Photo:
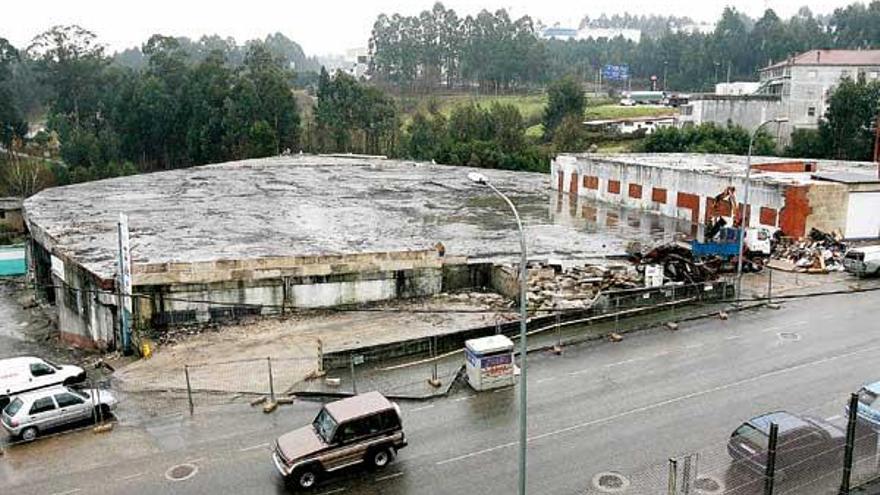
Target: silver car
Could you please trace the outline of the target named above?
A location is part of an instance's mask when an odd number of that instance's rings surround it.
[[[108,417],[117,404],[117,400],[110,391],[94,389],[77,390],[66,386],[55,386],[16,396],[4,409],[0,418],[0,424],[14,437],[19,437],[25,441],[32,441],[40,434],[48,430],[56,429],[69,424],[87,420],[98,413]]]

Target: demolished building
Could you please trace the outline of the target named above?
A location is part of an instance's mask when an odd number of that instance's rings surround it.
[[[320,157],[303,155],[234,162],[104,180],[45,190],[24,202],[24,214],[31,239],[28,250],[30,272],[44,299],[54,305],[63,339],[85,347],[118,348],[117,223],[120,212],[129,216],[134,328],[152,331],[173,326],[218,323],[243,315],[272,315],[307,308],[343,306],[432,294],[469,287],[490,287],[505,295],[511,284],[494,265],[519,259],[517,228],[504,203],[489,190],[467,180],[468,168],[363,157]],[[625,252],[626,238],[596,235],[556,218],[547,174],[485,170],[490,180],[516,202],[525,221],[530,259],[575,258]]]
[[[713,208],[716,195],[730,186],[736,188],[741,202],[746,181],[746,157],[729,155],[681,154],[566,154],[558,156],[551,164],[554,188],[571,195],[656,213],[691,222],[697,235]],[[780,229],[784,235],[794,238],[802,238],[814,228],[824,232],[838,232],[846,239],[880,238],[880,181],[875,163],[820,160],[803,160],[768,157],[752,157],[749,209],[745,209],[746,223],[753,226],[762,225]],[[744,211],[740,202],[738,211]]]

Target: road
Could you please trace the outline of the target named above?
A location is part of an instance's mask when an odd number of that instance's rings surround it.
[[[567,348],[563,356],[543,354],[529,356],[529,492],[537,494],[593,494],[592,481],[600,472],[619,472],[629,479],[629,488],[617,493],[657,493],[665,491],[667,458],[699,452],[700,473],[724,483],[732,484],[724,448],[731,431],[743,420],[764,412],[781,409],[812,414],[842,425],[845,400],[866,380],[880,378],[876,363],[880,344],[875,322],[880,292],[813,298],[787,302],[782,309],[733,313],[729,320],[711,319],[683,324],[679,331],[657,330],[628,336],[622,343],[603,343]],[[285,493],[268,457],[270,442],[283,431],[307,423],[319,408],[318,403],[300,402],[267,416],[237,402],[198,412],[193,418],[181,415],[128,424],[123,414],[119,425],[111,434],[75,433],[10,448],[0,462],[0,484],[15,487],[15,494]],[[415,494],[516,493],[516,390],[507,389],[478,395],[462,389],[453,397],[430,402],[403,404],[405,425],[410,445],[389,468],[377,473],[355,470],[319,488],[318,494]],[[198,469],[185,481],[168,480],[169,469],[186,462]]]

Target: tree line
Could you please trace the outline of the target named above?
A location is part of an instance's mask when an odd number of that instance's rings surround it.
[[[587,81],[595,80],[600,69],[607,64],[628,64],[636,86],[647,86],[652,75],[671,89],[682,91],[703,91],[729,76],[736,80],[756,80],[758,69],[797,53],[816,48],[875,48],[880,46],[880,0],[874,0],[868,5],[857,3],[836,10],[828,17],[817,17],[805,6],[789,19],[782,19],[770,8],[758,19],[752,19],[731,7],[725,8],[712,33],[692,32],[683,28],[685,18],[667,18],[664,28],[657,24],[665,19],[628,16],[595,20],[585,19],[582,24],[621,27],[642,26],[652,35],[642,36],[638,44],[620,37],[612,39],[563,40],[541,39],[535,23],[528,15],[512,20],[504,9],[463,17],[439,3],[416,16],[381,15],[375,20],[370,41],[373,75],[377,81],[405,90],[428,88],[478,88],[482,90],[519,89],[544,85],[565,75],[574,74]]]

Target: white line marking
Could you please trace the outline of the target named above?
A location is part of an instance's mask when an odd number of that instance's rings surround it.
[[[254,445],[252,446],[239,449],[239,452],[244,452],[261,449],[268,447],[269,447],[269,443],[261,443],[263,444]]]
[[[772,327],[768,327],[761,330],[761,332],[773,332],[782,328],[781,326],[770,326]]]
[[[194,464],[205,460],[204,456],[200,458],[198,458],[190,460],[185,461],[185,463],[192,464]]]
[[[663,351],[661,352],[655,353],[653,357],[661,357],[670,354],[670,351]]]
[[[390,474],[385,476],[379,477],[376,478],[376,481],[383,481],[399,477],[399,476],[403,476],[404,472],[398,472],[396,473]]]
[[[430,405],[423,406],[416,408],[411,409],[410,412],[416,412],[426,410],[432,408],[436,406],[434,404],[430,404]]]
[[[771,377],[813,366],[827,363],[861,354],[875,352],[880,350],[880,346],[875,346],[828,357],[814,361],[772,371],[703,390],[679,396],[644,406],[627,410],[619,413],[533,436],[527,438],[527,443],[600,424],[656,409],[706,395],[762,380]],[[518,441],[503,444],[436,462],[436,465],[442,465],[467,459],[517,445]]]
[[[643,360],[646,358],[642,357],[637,357],[639,358],[634,358],[627,360],[617,362],[604,365],[606,366],[604,367],[612,367],[620,365],[627,364]]]
[[[142,473],[139,473],[119,478],[119,481],[127,481],[143,476],[144,472],[140,472]]]
[[[73,489],[71,490],[70,490],[62,492],[57,492],[51,495],[70,495],[81,491],[81,489]]]
[[[493,391],[493,393],[499,393],[506,392],[511,389],[507,388],[509,387],[503,387],[505,388],[500,388]]]
[[[535,383],[542,383],[554,380],[558,377],[546,377],[548,378],[543,378],[538,380],[537,379]]]
[[[842,415],[838,415],[840,414],[836,415],[825,418],[825,420],[831,422],[839,419],[842,418]]]
[[[582,369],[577,371],[569,372],[568,375],[570,376],[574,376],[592,371],[594,369],[590,368],[588,369]]]
[[[685,346],[685,349],[694,349],[699,348],[704,346],[704,344],[693,344]]]
[[[453,399],[453,401],[457,402],[461,401],[470,400],[476,397],[477,396],[465,396],[467,397],[456,398],[458,399]]]
[[[738,339],[742,337],[741,335],[731,335],[733,336],[728,336],[723,339],[725,340],[733,340]]]
[[[343,487],[341,488],[339,488],[321,493],[320,495],[329,495],[337,493],[339,493],[346,490],[348,488]]]

